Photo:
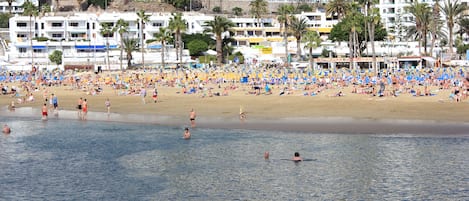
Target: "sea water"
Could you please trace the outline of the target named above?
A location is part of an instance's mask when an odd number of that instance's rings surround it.
[[[469,200],[469,138],[465,136],[423,135],[396,134],[392,135],[372,134],[360,135],[283,132],[252,130],[232,130],[197,128],[191,129],[192,139],[186,140],[182,139],[184,127],[108,122],[52,119],[45,121],[22,117],[2,117],[1,122],[11,126],[12,134],[0,136],[0,200]],[[285,159],[292,158],[294,152],[299,152],[303,158],[313,160],[296,163]],[[266,160],[262,157],[265,151],[270,152],[270,159]]]

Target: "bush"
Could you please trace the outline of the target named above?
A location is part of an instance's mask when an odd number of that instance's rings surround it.
[[[201,40],[193,40],[187,44],[187,48],[189,49],[190,56],[198,56],[202,55],[202,53],[208,50],[208,44],[205,42]]]
[[[236,52],[233,54],[228,56],[228,60],[231,61],[235,62],[234,61],[234,58],[238,57],[236,58],[238,58],[238,62],[239,64],[243,64],[244,62],[244,57],[242,53],[240,52]]]
[[[216,13],[221,13],[221,9],[218,5],[217,7],[215,7],[211,10]]]
[[[205,63],[207,64],[211,62],[209,61],[213,61],[215,64],[217,59],[216,56],[212,55],[205,55],[203,56],[199,56],[199,63]]]
[[[42,42],[47,41],[50,39],[46,37],[37,37],[33,39],[39,41],[37,42]]]

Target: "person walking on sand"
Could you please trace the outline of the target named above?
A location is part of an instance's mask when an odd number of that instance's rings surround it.
[[[190,139],[191,135],[189,130],[190,129],[186,127],[185,130],[183,137],[183,139]]]
[[[158,93],[156,86],[153,92],[153,96],[152,97],[154,101],[154,103],[157,103],[157,99]]]
[[[195,127],[196,124],[195,123],[196,113],[194,109],[191,109],[189,116],[190,117],[191,127]]]
[[[146,104],[145,97],[146,99],[146,89],[143,87],[142,86],[140,94],[142,99],[143,104]]]
[[[111,104],[109,98],[107,98],[105,102],[105,105],[107,109],[107,114],[110,115]]]
[[[51,97],[53,108],[53,114],[57,116],[58,114],[58,99],[56,95],[54,94],[52,94],[52,99]]]

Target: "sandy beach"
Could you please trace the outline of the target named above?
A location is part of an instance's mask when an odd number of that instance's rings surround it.
[[[469,129],[469,101],[455,102],[448,99],[449,91],[442,91],[434,96],[415,97],[409,94],[403,94],[398,97],[391,96],[383,97],[351,93],[352,87],[347,87],[327,90],[317,96],[304,96],[301,90],[295,91],[288,95],[279,96],[281,89],[277,86],[272,86],[272,95],[263,94],[257,95],[249,94],[250,86],[245,85],[230,91],[228,96],[203,97],[199,94],[183,94],[180,87],[158,86],[158,102],[154,103],[151,96],[151,88],[146,98],[146,104],[142,103],[141,95],[118,95],[120,90],[115,90],[109,86],[104,86],[101,94],[91,95],[82,90],[72,89],[68,86],[52,86],[33,92],[36,101],[16,104],[16,111],[7,111],[7,105],[18,98],[7,95],[0,96],[1,114],[6,115],[36,115],[40,117],[40,108],[44,102],[42,98],[44,89],[57,95],[59,101],[60,117],[65,118],[77,119],[76,110],[77,100],[81,97],[88,100],[90,120],[105,120],[128,121],[129,115],[139,116],[140,122],[183,126],[189,123],[189,113],[192,108],[197,112],[197,122],[199,127],[262,129],[302,131],[309,132],[364,133],[447,133],[462,134]],[[109,118],[105,115],[106,109],[104,102],[109,97],[111,104],[111,114]],[[247,119],[240,123],[239,116],[240,106],[247,115]],[[224,86],[212,85],[213,93],[222,92]],[[346,96],[337,97],[332,96],[341,90]]]

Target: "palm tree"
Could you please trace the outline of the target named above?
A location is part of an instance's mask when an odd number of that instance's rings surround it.
[[[305,44],[304,48],[308,48],[309,52],[309,60],[310,66],[312,69],[314,74],[314,67],[313,69],[314,64],[313,61],[314,63],[313,54],[312,56],[313,49],[314,49],[320,46],[322,41],[317,31],[307,31],[302,38],[302,40]]]
[[[113,35],[116,32],[115,27],[111,27],[109,23],[101,23],[101,27],[100,32],[101,35],[106,38],[106,47],[107,63],[107,67],[109,71],[110,69],[109,50],[109,37]]]
[[[432,9],[432,18],[429,24],[429,30],[428,30],[431,36],[431,42],[430,55],[433,55],[433,50],[435,46],[437,38],[438,39],[445,38],[445,34],[443,30],[443,26],[444,22],[441,18],[441,15],[440,8],[438,0],[437,0],[433,6]],[[435,56],[438,57],[438,55]]]
[[[176,47],[176,59],[179,59],[180,63],[179,61],[180,66],[182,62],[182,48],[183,50],[182,43],[182,33],[186,31],[187,27],[187,22],[182,17],[182,13],[178,12],[179,13],[174,13],[173,12],[172,17],[169,22],[169,26],[170,30],[172,30],[175,35]]]
[[[288,34],[289,26],[291,23],[292,14],[294,13],[295,8],[291,5],[284,4],[279,7],[278,6],[277,14],[278,12],[277,20],[279,21],[280,25],[280,29],[284,28],[283,34],[285,45],[285,53],[286,65],[289,66],[290,62],[288,54]]]
[[[353,58],[360,56],[359,54],[358,39],[358,33],[362,32],[361,27],[362,20],[359,18],[364,16],[357,9],[358,5],[357,3],[353,3],[352,5],[351,3],[351,9],[344,18],[343,20],[345,23],[347,28],[351,34],[349,34],[349,42],[350,54],[349,54],[351,61],[351,68],[355,69],[355,67],[356,67],[354,62],[352,63]]]
[[[375,30],[375,25],[379,23],[380,21],[379,13],[379,9],[374,7],[374,5],[378,4],[380,2],[377,0],[359,0],[358,3],[362,5],[366,15],[365,18],[366,25],[365,23],[365,32],[366,34],[366,29],[368,29],[368,36],[370,40],[372,51],[372,70],[373,68],[376,74],[378,70],[376,63],[375,46],[374,42]]]
[[[118,33],[119,33],[120,41],[120,69],[123,70],[123,63],[122,65],[123,54],[124,46],[123,41],[124,37],[124,33],[128,32],[128,26],[129,28],[128,22],[124,21],[122,18],[118,20],[113,29]]]
[[[307,20],[304,18],[299,19],[299,18],[293,16],[292,18],[291,25],[291,31],[293,35],[296,39],[297,45],[297,51],[296,56],[298,60],[301,56],[301,41],[302,35],[306,33],[308,25],[307,24]]]
[[[250,12],[257,21],[258,25],[258,27],[261,27],[261,23],[260,23],[262,16],[263,15],[267,13],[267,8],[268,4],[267,1],[263,0],[252,0],[249,4],[250,8]]]
[[[231,28],[235,26],[233,22],[225,17],[221,16],[215,16],[214,20],[205,22],[205,26],[207,27],[205,31],[214,34],[216,39],[216,43],[217,61],[218,65],[221,66],[223,58],[222,43],[223,41],[222,34],[226,32],[231,30]]]
[[[31,63],[32,69],[34,66],[34,59],[33,40],[33,35],[32,30],[33,24],[32,20],[33,16],[34,18],[38,16],[39,12],[38,13],[38,9],[32,2],[28,1],[25,1],[22,6],[23,10],[23,15],[29,16],[29,36],[31,51]]]
[[[432,13],[431,8],[428,4],[424,3],[419,3],[418,1],[414,1],[410,6],[404,8],[415,17],[415,27],[410,26],[408,30],[407,34],[408,33],[415,36],[419,39],[419,53],[421,53],[420,48],[423,39],[424,50],[424,54],[427,54],[427,35],[429,28],[430,22],[432,17]],[[412,30],[415,32],[408,32]]]
[[[149,19],[150,15],[145,14],[145,11],[143,10],[141,10],[137,12],[137,15],[139,19],[140,31],[140,47],[141,51],[142,63],[143,70],[145,70],[144,55],[144,38],[143,29],[145,25],[145,23],[149,21]]]
[[[12,2],[13,4],[14,0],[7,0],[8,5],[9,7],[8,6],[9,14],[13,13],[12,12]]]
[[[329,15],[337,15],[338,20],[340,21],[347,13],[350,9],[350,1],[348,0],[330,0],[326,5],[326,14]]]
[[[458,0],[447,0],[444,5],[444,7],[440,6],[442,12],[445,17],[448,30],[449,38],[448,44],[449,46],[449,53],[452,54],[453,52],[453,31],[455,23],[462,17],[462,15],[467,8]]]
[[[132,54],[132,52],[138,50],[138,39],[132,38],[125,38],[122,40],[124,45],[124,49],[126,53],[127,61],[127,63],[128,69],[131,65],[131,61],[133,57]]]
[[[458,33],[462,35],[462,34],[466,34],[466,36],[469,36],[469,18],[462,18],[458,21],[459,29]]]
[[[159,30],[159,32],[155,34],[156,40],[161,42],[161,60],[162,66],[164,69],[165,65],[165,58],[166,42],[172,39],[171,31],[169,29],[162,27],[160,27]]]

